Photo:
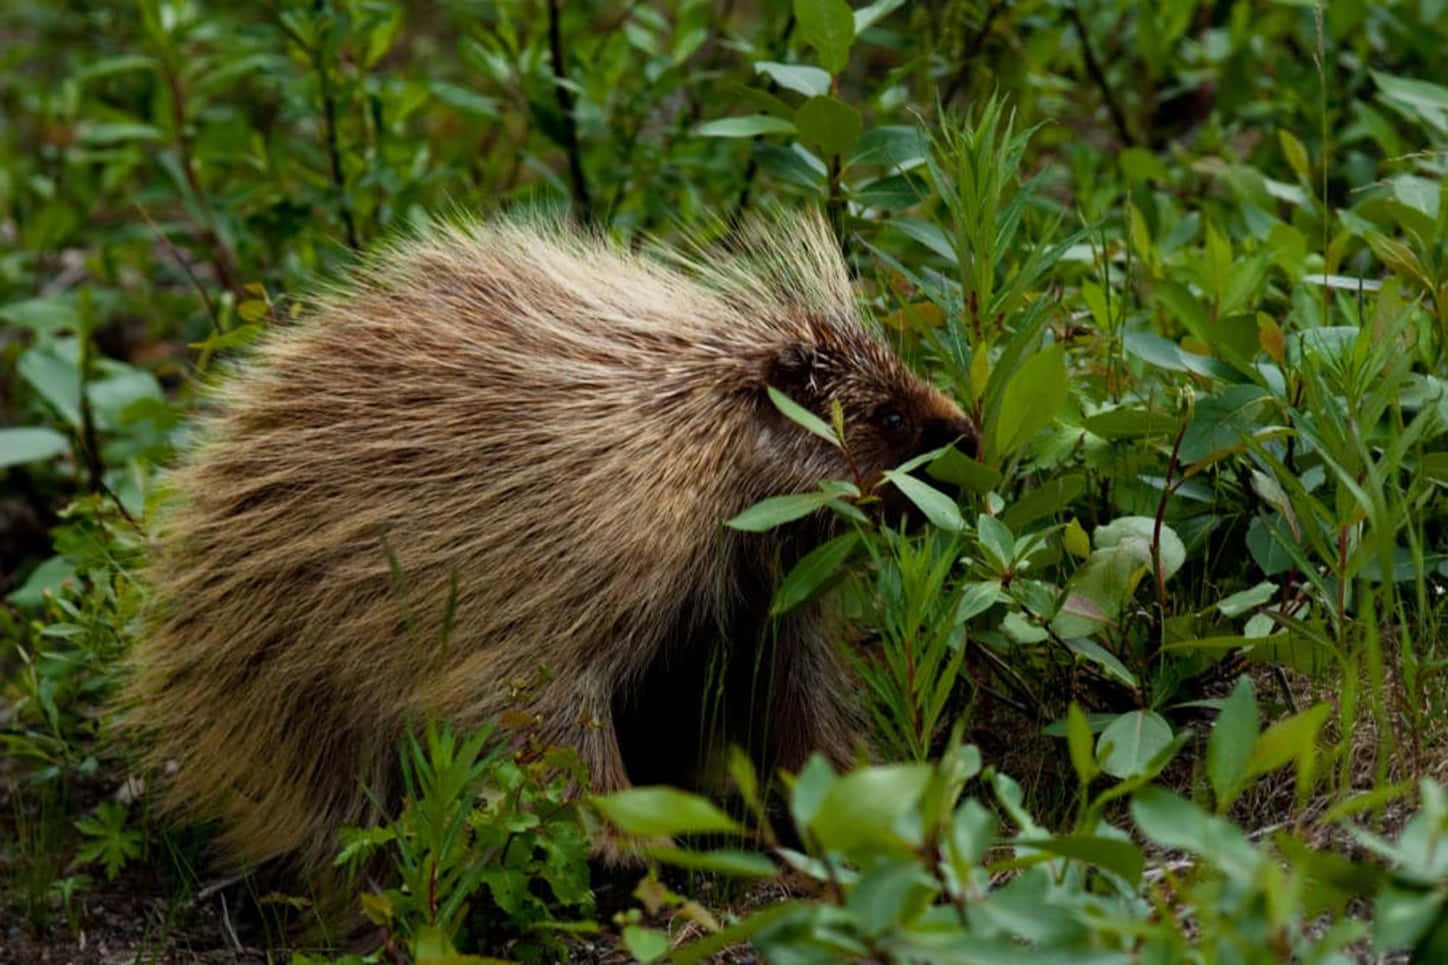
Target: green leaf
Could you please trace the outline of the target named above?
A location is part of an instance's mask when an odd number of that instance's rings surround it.
[[[821,64],[831,74],[839,74],[846,65],[855,34],[854,13],[846,0],[794,0],[794,11],[800,38],[815,49]]]
[[[922,512],[933,525],[951,532],[959,532],[964,529],[965,523],[955,502],[942,492],[904,471],[890,470],[884,473],[885,477]]]
[[[877,865],[858,879],[847,900],[846,910],[852,914],[865,934],[872,937],[909,925],[931,906],[941,887],[925,870],[920,862],[913,858],[884,862]]]
[[[1123,175],[1129,183],[1141,183],[1153,179],[1164,184],[1170,181],[1168,168],[1159,155],[1144,148],[1132,147],[1120,152],[1117,161]]]
[[[794,119],[800,138],[807,144],[817,148],[827,157],[834,157],[845,153],[857,142],[863,129],[863,122],[859,111],[842,101],[830,96],[815,96],[804,102],[796,111]]]
[[[1199,400],[1194,409],[1191,421],[1183,437],[1179,451],[1181,463],[1188,465],[1204,463],[1245,447],[1246,442],[1264,423],[1264,410],[1272,399],[1266,390],[1254,385],[1238,384],[1227,386],[1215,395]]]
[[[930,186],[922,177],[913,172],[889,175],[867,183],[850,187],[852,198],[860,204],[892,211],[904,209],[921,202],[930,196]]]
[[[929,135],[918,126],[896,125],[872,126],[858,141],[847,159],[850,165],[865,164],[892,167],[901,169],[913,167],[921,162],[930,148]]]
[[[629,953],[640,963],[650,963],[659,960],[668,953],[671,943],[668,934],[662,931],[633,924],[624,926],[622,933],[623,942]]]
[[[1279,141],[1288,164],[1301,180],[1308,183],[1312,182],[1312,174],[1307,152],[1301,141],[1289,130],[1283,128],[1278,130]]]
[[[759,114],[720,119],[701,124],[695,130],[696,135],[705,137],[742,138],[770,134],[794,134],[796,130],[795,125],[789,120],[768,115]]]
[[[999,579],[966,584],[955,613],[954,622],[956,626],[962,625],[974,617],[984,612],[1002,598],[1002,585]]]
[[[1172,732],[1168,723],[1154,711],[1139,710],[1121,715],[1101,733],[1097,743],[1096,755],[1106,773],[1118,778],[1127,778],[1144,771],[1158,753],[1172,742]]]
[[[777,409],[789,419],[814,434],[838,447],[840,443],[840,439],[836,432],[825,420],[797,403],[787,395],[773,386],[768,386],[766,389],[768,396]]]
[[[1148,562],[1151,558],[1151,545],[1157,534],[1156,522],[1152,517],[1138,516],[1123,516],[1097,528],[1093,533],[1093,542],[1100,549],[1109,549],[1119,546],[1126,546],[1142,560]],[[1164,579],[1168,579],[1178,571],[1185,561],[1186,551],[1184,543],[1171,527],[1163,523],[1160,528],[1159,543],[1157,551]]]
[[[874,0],[876,1],[854,11],[854,29],[857,36],[869,28],[895,10],[904,5],[905,0]]]
[[[44,604],[47,592],[58,593],[67,581],[72,579],[77,571],[75,562],[63,555],[55,555],[41,562],[30,574],[23,584],[8,593],[5,598],[8,603],[21,608],[36,608]]]
[[[828,72],[817,67],[806,65],[789,64],[767,61],[759,61],[754,64],[755,72],[764,74],[781,87],[809,97],[827,94],[830,89],[831,79]]]
[[[1448,133],[1448,87],[1422,80],[1400,77],[1378,71],[1372,71],[1372,76],[1386,99],[1409,108],[1441,134]]]
[[[78,331],[82,323],[73,298],[57,295],[51,295],[10,303],[0,308],[0,319],[40,335],[64,331]]]
[[[1015,538],[1012,532],[1002,521],[985,513],[977,515],[977,536],[982,550],[990,556],[990,564],[996,570],[1003,570],[1014,561]]]
[[[593,798],[593,804],[606,818],[625,832],[642,837],[653,837],[705,832],[737,832],[740,825],[709,801],[696,795],[667,787],[639,787]]]
[[[965,801],[955,812],[946,841],[948,858],[960,881],[969,881],[969,870],[981,863],[995,838],[997,825],[995,815],[973,797]]]
[[[647,849],[647,856],[674,866],[737,877],[767,878],[776,875],[779,870],[766,856],[757,853],[735,849],[723,849],[707,851],[694,851],[673,847],[657,847]]]
[[[1020,846],[1043,850],[1067,858],[1086,862],[1112,872],[1127,880],[1134,886],[1138,883],[1145,865],[1145,857],[1140,849],[1129,841],[1103,836],[1081,834],[1018,842]]]
[[[1084,638],[1069,638],[1065,641],[1068,648],[1077,655],[1097,665],[1107,677],[1113,679],[1134,690],[1140,690],[1140,682],[1127,668],[1117,656],[1095,641]]]
[[[822,508],[837,497],[828,492],[814,492],[770,497],[757,503],[726,522],[730,528],[750,532],[764,532],[783,524],[803,517]]]
[[[78,125],[77,136],[79,141],[89,146],[98,146],[130,142],[144,142],[149,143],[163,140],[164,136],[161,130],[151,125],[136,123],[98,123],[84,122]]]
[[[1206,814],[1196,805],[1158,786],[1140,789],[1133,797],[1130,808],[1133,818],[1147,839],[1163,848],[1183,850],[1208,859],[1216,866],[1236,874],[1248,873],[1260,864],[1261,858],[1241,831],[1225,820]]]
[[[1086,478],[1083,474],[1069,473],[1041,483],[1038,487],[1031,489],[1004,510],[999,519],[1011,529],[1018,531],[1028,524],[1044,516],[1061,513],[1086,489]]]
[[[1005,457],[1028,444],[1065,406],[1069,381],[1065,362],[1064,345],[1058,342],[1049,346],[1024,362],[1009,379],[1002,395],[993,439],[988,440],[989,451],[996,457]]]
[[[832,539],[812,550],[792,568],[774,593],[769,612],[771,618],[783,615],[806,601],[835,576],[858,544],[860,538],[857,531],[852,530]]]
[[[61,347],[53,342],[30,347],[19,356],[16,369],[26,382],[73,428],[79,428],[81,423],[79,403],[81,384],[76,357],[72,353],[68,357]]]
[[[1217,810],[1222,813],[1234,802],[1241,789],[1258,735],[1259,720],[1257,704],[1250,679],[1242,676],[1224,703],[1209,736],[1206,751],[1206,769],[1217,804]]]
[[[45,427],[23,427],[17,428],[0,429],[0,468],[48,459],[69,451],[69,441],[64,435]]]
[[[1422,889],[1389,885],[1376,896],[1373,913],[1375,943],[1382,949],[1416,948],[1426,935],[1444,932],[1443,922],[1448,915],[1448,896],[1439,889]],[[1445,945],[1444,939],[1435,939],[1440,947],[1433,949],[1432,953],[1416,954],[1410,960],[1424,963],[1444,960],[1442,955],[1448,951]]]
[[[869,767],[838,778],[829,788],[808,827],[824,849],[846,851],[863,846],[887,846],[893,843],[910,843],[902,839],[899,827],[902,818],[916,806],[931,776],[931,766],[923,764],[897,764]]]
[[[822,806],[829,791],[838,780],[832,768],[821,754],[815,753],[810,756],[794,779],[790,791],[790,812],[796,826],[802,829],[808,827]]]
[[[1264,581],[1246,590],[1240,591],[1218,601],[1216,608],[1227,618],[1236,618],[1270,602],[1277,590],[1276,585],[1270,581]]]
[[[1294,761],[1297,765],[1297,787],[1299,794],[1305,793],[1310,787],[1314,777],[1317,752],[1317,737],[1331,710],[1330,704],[1322,703],[1276,722],[1259,737],[1247,762],[1246,773],[1249,778],[1259,777]]]
[[[1092,748],[1092,734],[1088,720],[1078,704],[1073,700],[1067,710],[1066,731],[1070,759],[1082,786],[1088,785],[1100,772]]]

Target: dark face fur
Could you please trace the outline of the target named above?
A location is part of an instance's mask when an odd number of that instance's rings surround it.
[[[909,371],[892,352],[870,338],[839,347],[798,344],[787,346],[771,361],[767,382],[828,422],[833,403],[837,400],[842,408],[850,460],[842,453],[801,431],[788,436],[792,447],[808,447],[808,452],[795,450],[811,470],[823,470],[808,486],[824,478],[851,478],[857,470],[867,485],[877,482],[880,474],[919,454],[953,443],[964,452],[974,455],[976,448],[974,427],[955,403]]]

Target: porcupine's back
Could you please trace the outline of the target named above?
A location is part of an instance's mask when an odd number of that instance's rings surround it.
[[[299,851],[306,862],[326,859],[338,824],[366,820],[366,786],[386,790],[398,736],[410,716],[433,713],[463,725],[478,725],[508,704],[510,689],[550,667],[559,681],[627,680],[663,633],[693,612],[702,620],[731,593],[720,522],[765,494],[811,487],[822,467],[801,464],[784,473],[753,458],[761,443],[755,405],[761,365],[784,342],[857,337],[844,268],[817,218],[757,229],[752,258],[691,273],[555,227],[519,223],[445,228],[398,245],[318,303],[302,323],[271,335],[220,388],[200,444],[166,480],[173,497],[160,514],[149,632],[135,652],[131,718],[149,734],[153,763],[167,765],[166,802],[197,817],[221,819],[225,852],[244,863]],[[442,627],[455,580],[454,624],[446,642]],[[401,592],[388,554],[404,573]]]

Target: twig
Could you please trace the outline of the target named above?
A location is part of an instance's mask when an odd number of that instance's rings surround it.
[[[184,96],[179,77],[169,55],[164,51],[160,59],[169,96],[174,134],[174,146],[178,154],[179,164],[201,220],[201,237],[211,255],[211,262],[219,283],[239,299],[242,293],[239,268],[232,253],[222,240],[216,226],[209,202],[196,174],[190,142],[185,133],[187,122],[184,105]]]
[[[751,140],[751,152],[742,177],[742,185],[734,206],[732,222],[737,225],[749,203],[753,181],[758,171],[758,163],[754,148],[761,140],[761,135],[755,135]],[[781,58],[787,49],[788,43],[797,23],[794,16],[791,12],[775,48],[776,54],[775,59]],[[764,89],[771,95],[778,90],[778,86],[771,78]]]
[[[94,494],[104,489],[104,466],[101,456],[94,414],[87,390],[92,352],[92,342],[89,317],[82,326],[79,356],[79,412],[81,419],[82,445],[87,471],[89,488]]]
[[[184,255],[164,234],[155,223],[144,206],[136,201],[136,208],[141,217],[151,229],[155,237],[170,253],[200,297],[211,321],[213,333],[220,333],[220,319],[215,305],[206,288],[192,270]]]
[[[960,67],[941,96],[938,103],[943,107],[948,105],[964,85],[972,61],[980,54],[991,31],[996,17],[1010,5],[1008,0],[996,0],[987,11],[980,27],[960,57]]]
[[[1088,73],[1100,91],[1120,137],[1127,146],[1133,146],[1136,141],[1129,129],[1123,112],[1116,100],[1091,44],[1086,26],[1080,14],[1078,6],[1074,4],[1067,8],[1067,15],[1077,32],[1082,49],[1084,62]]]
[[[567,154],[573,201],[583,219],[592,220],[593,214],[592,203],[583,168],[577,133],[574,96],[568,86],[561,35],[559,0],[549,0],[548,8],[549,18],[548,26],[553,70],[555,94],[561,115],[561,130],[562,144]]]
[[[323,51],[319,44],[307,49],[319,77],[319,85],[324,115],[325,132],[332,182],[337,194],[340,213],[348,245],[353,251],[359,250],[360,244],[342,167],[337,128],[336,101],[332,89]]]
[[[359,240],[342,169],[336,119],[336,104],[320,44],[314,44],[300,34],[282,17],[280,8],[269,2],[268,7],[274,21],[283,34],[304,53],[319,76],[319,91],[322,102],[326,146],[329,159],[330,176],[338,197],[339,210],[349,247],[356,252],[360,247]]]

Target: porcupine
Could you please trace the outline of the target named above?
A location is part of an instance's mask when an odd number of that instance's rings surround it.
[[[744,743],[768,766],[798,767],[816,749],[840,766],[851,762],[864,721],[850,674],[821,604],[807,605],[774,622],[765,617],[777,577],[827,531],[821,515],[764,535],[731,531],[722,523],[766,496],[813,489],[824,478],[872,479],[911,456],[971,434],[960,408],[912,372],[861,322],[836,240],[818,215],[779,216],[753,224],[729,257],[639,254],[554,222],[511,220],[432,227],[390,247],[315,301],[299,323],[272,331],[216,389],[196,447],[169,471],[158,519],[145,636],[133,652],[129,718],[146,733],[151,763],[165,766],[164,804],[220,823],[222,852],[241,867],[285,855],[312,866],[329,860],[340,824],[373,821],[372,802],[396,797],[396,746],[415,721],[428,716],[467,730],[485,725],[520,700],[546,743],[576,747],[597,791],[681,778],[724,741]],[[770,385],[825,417],[837,400],[843,413],[848,454],[785,418],[766,394]],[[698,739],[707,681],[722,679],[725,698],[707,740]]]

